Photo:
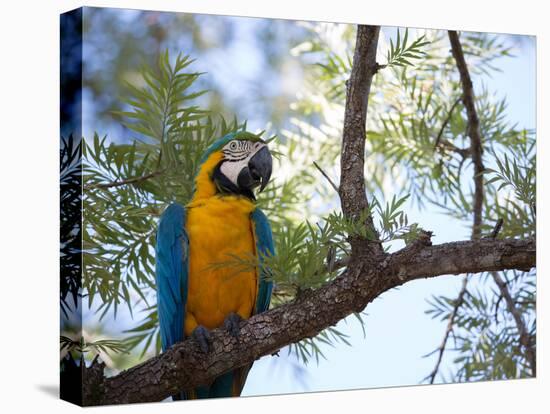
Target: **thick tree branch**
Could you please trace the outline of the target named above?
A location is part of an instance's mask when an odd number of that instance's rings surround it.
[[[430,247],[426,236],[421,242],[385,257],[374,267],[368,262],[352,262],[344,274],[316,290],[304,292],[301,296],[292,302],[253,317],[241,324],[241,333],[238,340],[222,329],[212,331],[212,350],[207,354],[201,353],[195,341],[191,339],[177,344],[166,352],[113,377],[103,379],[100,375],[87,375],[84,390],[88,398],[85,405],[159,401],[181,390],[207,384],[219,375],[272,353],[289,344],[315,335],[354,312],[361,312],[366,305],[384,292],[409,281],[447,274],[456,274],[515,269],[527,270],[535,265],[536,243],[534,239],[518,240],[513,239],[499,240],[487,239],[449,243]]]
[[[356,43],[351,74],[347,83],[347,87],[341,156],[341,174],[339,190],[343,214],[348,218],[358,220],[364,212],[369,210],[369,206],[365,191],[364,160],[366,132],[366,121],[369,95],[373,77],[378,69],[376,55],[380,26],[359,25],[357,30]],[[353,258],[356,252],[369,250],[370,256],[380,255],[383,251],[380,243],[369,243],[353,236],[350,240]],[[368,216],[365,224],[376,234],[372,218]]]

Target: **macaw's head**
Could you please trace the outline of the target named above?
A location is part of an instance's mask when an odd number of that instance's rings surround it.
[[[266,143],[257,135],[244,131],[229,134],[219,139],[211,145],[203,156],[199,172],[195,181],[195,198],[209,197],[216,194],[227,195],[241,195],[255,201],[254,189],[258,187],[260,192],[265,188],[269,181],[272,171],[272,157]]]

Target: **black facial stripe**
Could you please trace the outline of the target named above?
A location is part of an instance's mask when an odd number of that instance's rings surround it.
[[[236,150],[226,149],[222,151],[224,152],[224,154],[232,155],[236,155],[241,154],[249,152],[245,150]]]
[[[224,153],[237,153],[248,152],[250,151],[252,147],[252,143],[250,141],[236,140],[235,141],[231,141],[224,149]]]
[[[239,158],[227,158],[226,161],[229,162],[238,162],[246,159],[246,158],[250,155],[246,154],[245,155]]]

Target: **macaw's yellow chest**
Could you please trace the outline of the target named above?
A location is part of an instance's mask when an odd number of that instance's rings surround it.
[[[188,294],[184,330],[187,337],[199,324],[211,330],[222,325],[227,315],[233,312],[244,318],[250,317],[255,306],[258,284],[256,270],[235,266],[235,256],[247,260],[256,255],[254,235],[250,215],[255,207],[253,203],[241,197],[229,196],[220,197],[214,196],[194,202],[188,206],[186,228],[189,239],[189,265]],[[229,265],[221,266],[225,262]]]

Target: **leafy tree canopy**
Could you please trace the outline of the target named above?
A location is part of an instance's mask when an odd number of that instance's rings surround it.
[[[366,180],[371,214],[379,234],[375,235],[359,223],[345,219],[337,206],[335,165],[339,163],[346,81],[351,67],[355,32],[345,25],[305,24],[309,38],[291,51],[306,63],[306,83],[291,107],[291,125],[279,131],[271,145],[276,155],[276,177],[257,200],[272,222],[277,255],[266,259],[275,283],[273,308],[340,275],[350,252],[349,235],[358,235],[372,240],[379,237],[386,251],[414,241],[421,230],[419,224],[408,222],[406,206],[437,210],[470,227],[474,211],[473,169],[467,117],[460,80],[444,31],[396,30],[379,48],[379,65],[371,92],[367,122]],[[246,129],[246,120],[228,120],[197,105],[197,99],[207,92],[196,87],[198,78],[209,75],[193,71],[193,59],[182,54],[171,57],[167,51],[159,54],[156,65],[143,67],[138,81],[124,84],[123,107],[113,115],[136,135],[132,143],[116,143],[99,134],[84,139],[76,150],[70,143],[62,147],[62,184],[70,185],[76,152],[81,151],[83,163],[83,254],[82,307],[100,318],[115,316],[122,305],[134,316],[135,325],[118,338],[81,338],[76,332],[62,332],[62,350],[85,353],[88,359],[99,353],[110,354],[115,369],[126,367],[160,351],[154,276],[154,244],[158,217],[170,202],[188,203],[192,194],[193,180],[202,153],[215,139],[233,131]],[[532,376],[532,370],[518,341],[521,332],[495,278],[488,274],[465,286],[458,298],[435,295],[428,300],[427,314],[451,322],[450,331],[452,353],[451,371],[439,380],[464,381]],[[485,166],[482,235],[489,236],[501,219],[503,224],[497,237],[526,237],[536,235],[535,178],[536,162],[534,131],[517,128],[506,120],[506,102],[483,89],[476,91],[475,107],[479,116]],[[460,38],[471,73],[491,73],[498,70],[498,59],[512,52],[495,34],[463,33]],[[529,272],[507,271],[499,273],[526,327],[530,346],[535,346],[535,270]],[[320,344],[347,344],[346,333],[330,327],[314,338],[306,339],[288,347],[305,363],[323,356]],[[69,293],[76,290],[69,277],[62,295],[63,309],[78,307],[76,296],[71,303]],[[230,258],[220,266],[256,267],[254,259]],[[339,47],[334,47],[334,31],[339,29]],[[133,354],[131,361],[122,355]]]

